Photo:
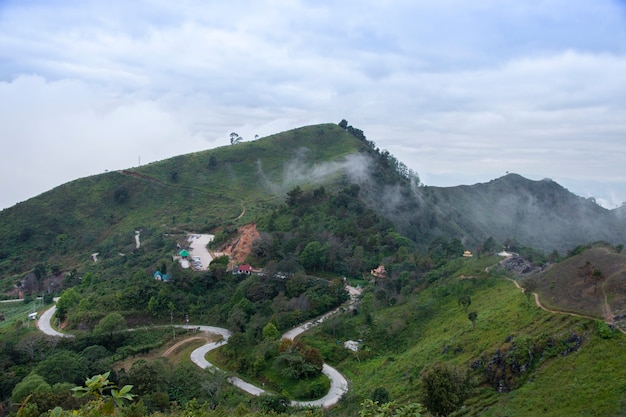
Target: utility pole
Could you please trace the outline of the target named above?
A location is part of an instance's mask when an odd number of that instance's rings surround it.
[[[171,324],[173,333],[173,339],[175,339],[175,328],[173,326],[173,311],[170,311]]]

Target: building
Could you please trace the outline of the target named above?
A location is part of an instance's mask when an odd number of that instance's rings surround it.
[[[253,269],[251,265],[247,264],[242,264],[237,267],[236,272],[238,274],[245,274],[249,275],[253,273]]]

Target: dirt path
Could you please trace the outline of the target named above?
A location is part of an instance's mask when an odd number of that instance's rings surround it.
[[[538,293],[534,292],[533,294],[536,305],[543,310],[550,313],[555,314],[560,314],[567,315],[575,317],[585,318],[593,320],[597,320],[599,318],[591,316],[577,313],[557,310],[553,310],[549,309],[542,304],[539,297]],[[605,293],[605,297],[604,314],[605,315],[604,319],[607,324],[613,325],[612,317],[610,311],[610,309],[606,295]],[[524,290],[515,279],[506,278],[514,283],[517,288],[524,292]],[[613,327],[624,334],[626,334],[626,330],[624,330],[616,326]],[[602,291],[604,292],[604,286]]]
[[[563,314],[572,316],[577,317],[593,319],[597,319],[595,317],[569,312],[549,309],[542,304],[539,298],[538,292],[537,294],[536,292],[531,294],[535,297],[534,298],[535,302],[538,307],[547,312],[555,314]],[[518,281],[510,278],[505,278],[516,284],[514,285],[524,293],[524,289],[519,285]]]
[[[246,211],[245,205],[244,205],[242,201],[241,203],[242,211],[239,215],[235,220],[239,220],[241,218],[245,215]]]
[[[194,340],[207,340],[206,337],[201,337],[195,336],[197,337],[193,337],[181,340],[174,345],[169,348],[164,352],[162,353],[161,357],[166,357],[170,356],[173,352],[181,346],[190,342]]]

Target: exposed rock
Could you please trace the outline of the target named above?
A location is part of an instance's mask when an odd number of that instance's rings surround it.
[[[521,257],[517,256],[513,256],[504,260],[500,263],[499,268],[513,274],[518,277],[524,277],[538,273],[544,270],[546,268],[542,266],[533,265],[533,264],[527,260]]]

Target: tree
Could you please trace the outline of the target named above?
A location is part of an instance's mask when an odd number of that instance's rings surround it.
[[[466,295],[462,295],[464,296],[459,296],[457,301],[459,306],[460,306],[463,308],[464,312],[467,312],[468,307],[471,305],[471,300],[470,296]]]
[[[372,400],[380,405],[388,403],[391,401],[389,393],[384,387],[378,387],[373,390],[373,391],[371,395]]]
[[[125,203],[128,201],[130,194],[129,190],[125,187],[119,187],[114,193],[114,199],[116,203],[121,204]]]
[[[21,382],[16,385],[12,392],[11,399],[14,403],[19,403],[26,399],[30,394],[42,392],[51,392],[51,387],[42,376],[41,376],[36,373],[32,372],[25,377]]]
[[[434,366],[424,369],[421,374],[422,382],[422,402],[430,412],[437,416],[447,416],[461,407],[466,399],[471,395],[472,387],[470,376],[468,372],[452,365],[445,363],[436,363]]]
[[[298,204],[303,194],[303,191],[300,186],[296,186],[291,190],[287,192],[287,204],[290,206],[294,206]]]
[[[94,331],[96,333],[108,333],[112,335],[113,332],[121,331],[126,329],[127,327],[125,318],[119,313],[115,312],[112,312],[100,320],[98,324],[95,326]]]
[[[226,345],[225,350],[232,353],[235,358],[238,358],[240,354],[244,352],[248,344],[244,334],[239,332],[235,332],[228,340],[228,344]]]
[[[600,281],[604,280],[605,277],[601,270],[595,268],[592,274],[592,278],[594,282],[594,293],[596,293],[597,289],[597,285]]]
[[[37,361],[41,359],[45,356],[46,351],[48,347],[47,338],[44,334],[40,332],[30,333],[25,336],[15,345],[15,349],[26,354],[31,361]]]
[[[129,384],[135,388],[137,393],[141,395],[156,392],[163,392],[167,391],[169,384],[169,373],[166,367],[167,360],[164,358],[151,361],[142,360],[136,361],[120,380],[125,384]]]
[[[317,241],[312,241],[307,244],[304,249],[300,255],[300,262],[305,268],[310,269],[317,270],[318,267],[323,267],[326,261],[328,246],[324,245]]]
[[[474,329],[475,326],[475,321],[477,320],[478,314],[478,313],[474,311],[475,312],[471,312],[468,314],[468,318],[472,323]]]
[[[280,333],[274,324],[274,323],[270,322],[262,329],[262,333],[264,338],[268,340],[275,340],[279,338],[280,337]]]
[[[490,236],[487,240],[483,243],[482,248],[484,252],[491,253],[495,252],[497,246],[496,245],[494,238]]]
[[[51,384],[66,382],[79,383],[85,375],[87,370],[86,360],[81,355],[71,351],[65,350],[57,350],[57,351],[39,363],[35,369],[37,373],[42,376]]]
[[[532,295],[537,289],[538,288],[538,284],[535,278],[528,278],[523,281],[522,280],[521,286],[526,297],[527,297],[527,301],[530,302],[530,299]]]
[[[60,321],[66,320],[65,319],[69,310],[77,306],[78,306],[81,297],[77,290],[73,287],[64,291],[60,297],[57,303],[56,308],[56,314]]]
[[[236,132],[232,132],[229,136],[230,136],[230,144],[233,145],[241,142],[242,141],[242,137],[239,136]]]
[[[347,120],[343,119],[338,123],[338,126],[345,130],[348,126],[348,124]]]

